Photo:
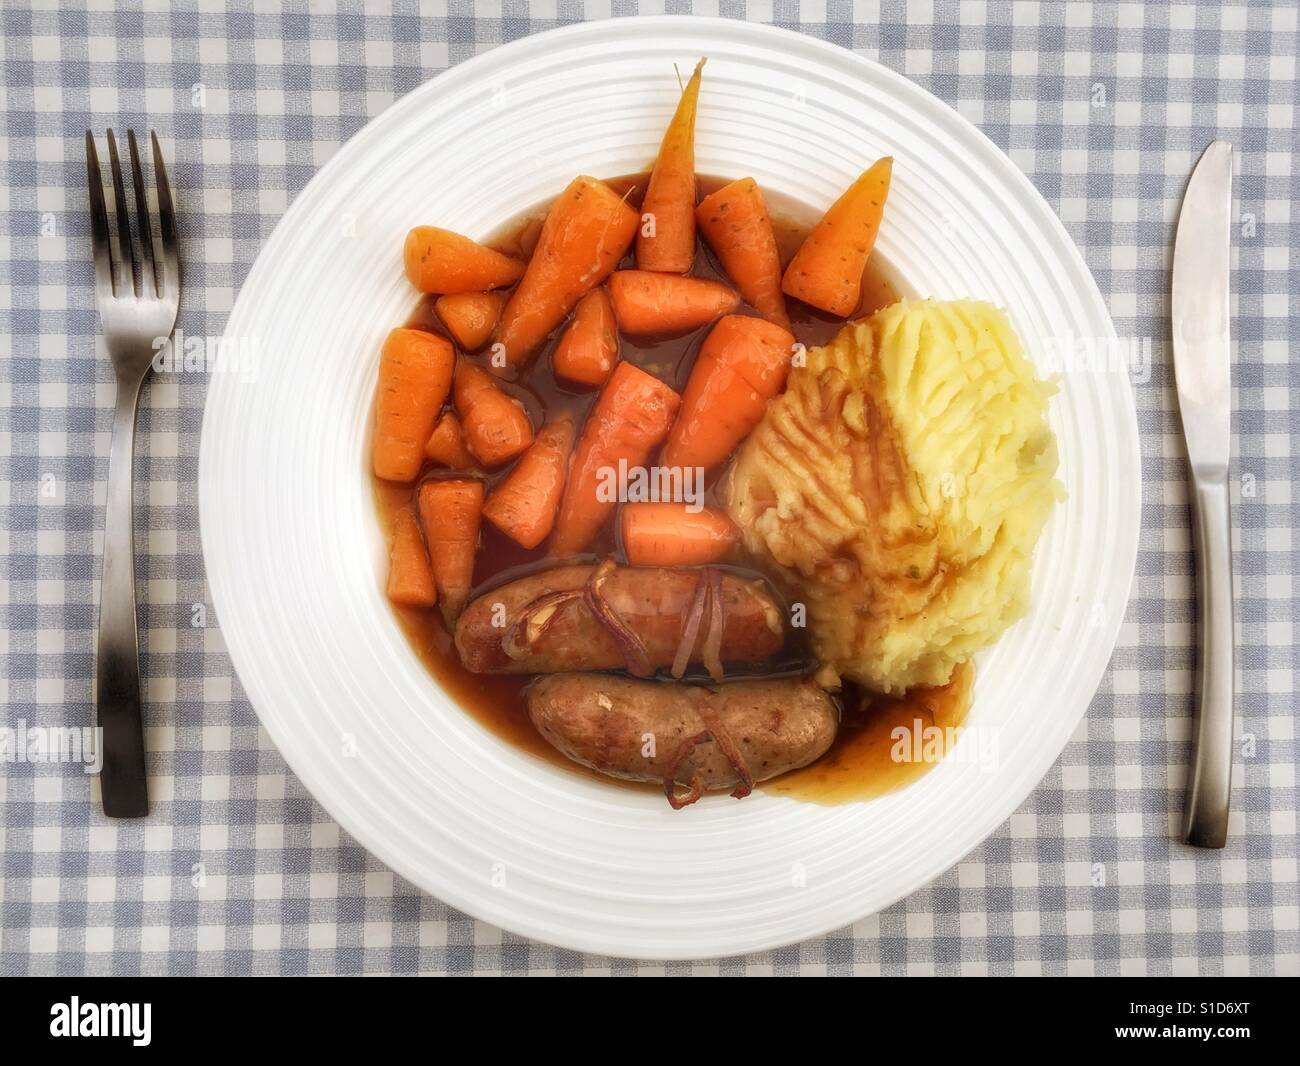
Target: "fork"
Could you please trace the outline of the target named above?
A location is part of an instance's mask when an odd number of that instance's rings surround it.
[[[157,354],[169,341],[177,316],[180,280],[174,205],[156,133],[151,134],[158,212],[158,238],[154,234],[147,201],[144,175],[134,131],[127,131],[136,213],[134,241],[118,149],[112,129],[107,134],[116,221],[115,248],[94,135],[86,131],[86,149],[97,311],[116,377],[116,398],[109,461],[98,630],[96,716],[102,739],[101,795],[104,813],[111,817],[143,817],[148,811],[135,590],[133,535],[133,453],[136,412],[140,390]]]

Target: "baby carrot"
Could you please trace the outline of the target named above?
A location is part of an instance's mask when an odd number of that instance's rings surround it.
[[[618,337],[613,309],[608,295],[603,288],[596,288],[584,296],[578,303],[572,320],[552,354],[552,364],[555,375],[572,384],[592,386],[600,386],[608,378],[618,358]]]
[[[791,328],[782,290],[782,276],[779,252],[771,221],[758,185],[751,177],[732,182],[706,197],[697,207],[696,216],[701,231],[721,262],[726,274],[736,286],[744,300],[766,319],[786,329]]]
[[[467,600],[472,585],[475,557],[478,546],[484,492],[482,482],[477,480],[428,480],[420,486],[417,498],[420,517],[429,551],[432,572],[445,621],[452,625]]]
[[[391,331],[386,340],[380,357],[379,382],[372,460],[375,475],[386,480],[409,481],[415,478],[422,462],[423,450],[448,392],[454,365],[454,353],[450,344],[442,337],[422,331],[402,328]]]
[[[694,149],[695,126],[702,71],[706,61],[701,58],[682,93],[675,113],[664,136],[642,205],[641,226],[637,239],[636,260],[639,269],[684,274],[691,269],[695,251],[695,219],[696,183]]]
[[[550,549],[552,554],[561,555],[579,552],[589,545],[615,506],[617,485],[621,460],[628,467],[642,465],[667,434],[680,404],[680,397],[663,382],[627,362],[620,362],[603,388],[586,423],[574,453]]]
[[[500,389],[491,375],[472,363],[462,360],[456,371],[453,389],[455,405],[460,415],[466,444],[471,454],[487,467],[497,466],[517,456],[532,443],[533,433],[529,416],[521,403]]]
[[[386,592],[389,600],[400,605],[429,607],[436,603],[436,589],[429,560],[416,517],[409,509],[401,509],[396,517],[390,554],[390,569]]]
[[[436,227],[420,226],[409,231],[404,244],[404,268],[409,281],[421,292],[445,294],[485,291],[513,284],[524,272],[524,264],[459,234]]]
[[[565,318],[584,294],[602,283],[624,255],[636,233],[637,213],[606,184],[586,176],[577,177],[553,204],[543,225],[536,249],[503,312],[497,341],[502,347],[504,368],[493,357],[493,370],[522,365]]]
[[[435,301],[434,308],[439,318],[455,342],[466,352],[476,351],[484,346],[490,338],[506,300],[506,294],[501,292],[483,292],[479,293],[458,293],[441,296]]]
[[[483,516],[526,549],[535,548],[545,539],[553,527],[567,475],[568,460],[575,436],[575,428],[571,420],[566,417],[541,427],[534,442],[505,480],[489,496],[483,510]]]
[[[710,508],[691,513],[685,503],[665,502],[623,504],[620,516],[623,548],[630,565],[672,567],[701,565],[721,560],[729,554],[738,541],[739,530],[723,512]]]
[[[861,279],[879,231],[892,174],[892,158],[886,157],[879,160],[864,172],[831,207],[810,233],[787,267],[783,280],[783,292],[813,306],[845,318],[857,309],[860,299]]]
[[[637,335],[682,333],[706,324],[735,310],[740,304],[740,296],[727,286],[712,280],[638,270],[614,272],[610,280],[610,292],[619,328],[625,333]]]
[[[732,315],[722,319],[709,334],[699,352],[684,391],[681,412],[675,422],[664,453],[664,462],[669,468],[697,466],[709,469],[722,462],[763,417],[767,401],[782,390],[790,365],[795,338],[786,330],[760,318]]]
[[[425,446],[425,456],[437,463],[459,470],[469,470],[476,466],[477,462],[466,446],[460,422],[454,412],[448,411],[441,416]]]

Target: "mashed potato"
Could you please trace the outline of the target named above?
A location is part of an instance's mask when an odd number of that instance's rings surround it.
[[[742,447],[722,489],[749,551],[781,568],[796,600],[805,603],[812,645],[822,664],[819,680],[832,687],[844,676],[886,694],[949,681],[954,666],[994,641],[1028,609],[1032,552],[1058,496],[1056,441],[1044,417],[1052,388],[1037,379],[1004,312],[980,302],[904,301],[845,327],[829,346],[808,351],[806,365],[792,369],[786,392],[769,406],[764,420]]]

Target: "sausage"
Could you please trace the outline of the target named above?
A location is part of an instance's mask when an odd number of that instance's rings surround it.
[[[754,664],[769,660],[784,644],[783,612],[767,583],[714,569],[621,568],[608,563],[556,567],[506,584],[477,597],[462,613],[455,630],[456,649],[465,668],[475,673],[551,673],[563,671],[623,669],[645,676],[667,667],[710,661],[709,634],[713,631],[718,669],[709,672],[719,678],[721,663]],[[710,581],[721,603],[721,614],[714,615]],[[689,657],[677,654],[689,643]]]
[[[564,673],[539,677],[525,689],[528,716],[544,738],[568,758],[602,773],[628,780],[662,782],[668,799],[675,809],[695,801],[705,791],[730,789],[738,799],[749,793],[751,785],[812,763],[827,751],[837,734],[839,711],[831,697],[812,681],[798,678],[738,681],[714,687],[595,674]]]

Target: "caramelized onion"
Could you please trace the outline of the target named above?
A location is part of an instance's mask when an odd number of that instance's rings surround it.
[[[595,617],[604,625],[618,645],[626,663],[628,671],[636,676],[649,677],[653,672],[648,653],[641,639],[626,623],[602,594],[602,587],[609,574],[615,569],[615,564],[609,559],[598,566],[589,579],[583,591],[584,600]]]
[[[709,587],[706,570],[700,572],[692,602],[684,622],[678,647],[675,654],[671,669],[671,675],[675,678],[681,678],[690,660],[691,653],[696,641],[706,605]]]
[[[679,810],[697,801],[703,794],[703,788],[698,772],[693,772],[690,781],[685,784],[687,791],[685,797],[679,798],[677,794],[678,781],[677,776],[682,764],[698,746],[715,738],[706,730],[684,740],[666,769],[664,777],[664,793],[671,807],[675,810]]]
[[[723,680],[723,669],[720,656],[724,625],[724,613],[721,584],[719,573],[715,568],[705,568],[705,573],[709,591],[709,624],[704,639],[702,651],[702,661],[711,678],[716,682]]]

